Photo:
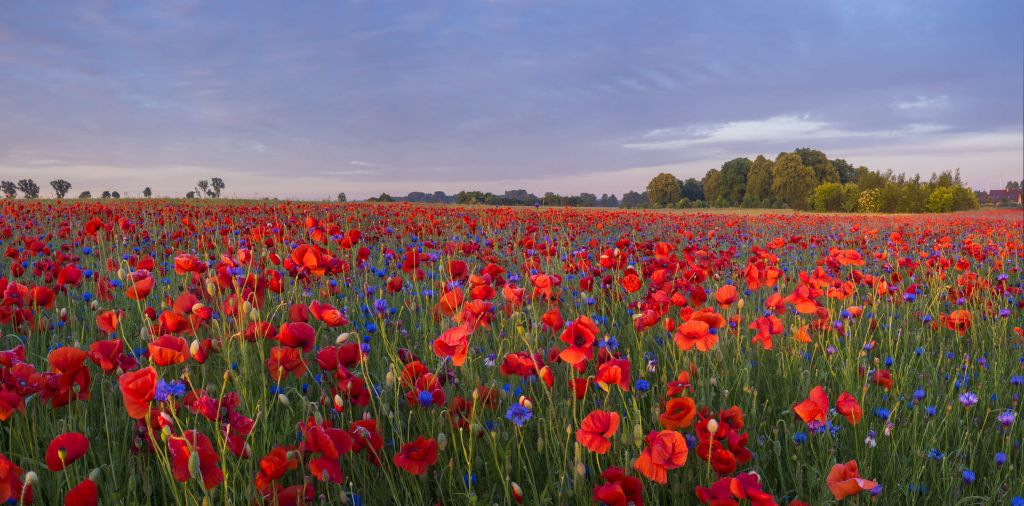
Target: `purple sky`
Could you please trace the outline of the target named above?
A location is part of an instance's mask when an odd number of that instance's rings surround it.
[[[693,2],[555,1],[367,2],[140,2],[7,2],[0,20],[0,179],[33,178],[49,193],[48,181],[59,176],[73,183],[72,193],[110,189],[137,196],[146,185],[161,195],[182,195],[200,178],[223,177],[228,195],[324,198],[343,190],[352,199],[388,192],[527,189],[536,193],[617,193],[642,188],[659,171],[697,178],[728,159],[811,146],[857,165],[927,175],[958,166],[968,184],[980,189],[1001,187],[1024,172],[1024,2],[919,1]]]

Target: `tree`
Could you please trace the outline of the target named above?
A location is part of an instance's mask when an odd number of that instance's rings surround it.
[[[598,199],[596,195],[591,193],[580,193],[578,197],[579,201],[579,206],[588,207],[596,207],[598,203]]]
[[[973,191],[969,188],[962,186],[956,186],[952,188],[953,192],[953,210],[956,211],[978,209],[979,205],[977,198]]]
[[[941,213],[953,211],[953,203],[954,199],[953,190],[951,187],[937,187],[929,196],[926,207],[929,212],[936,213]]]
[[[336,198],[337,202],[339,202],[343,203],[347,201],[347,198],[345,193],[343,192],[339,192]]]
[[[770,207],[773,199],[772,184],[772,175],[773,161],[766,159],[763,155],[759,155],[753,162],[747,175],[747,183],[743,203],[743,207],[759,208]]]
[[[217,177],[210,178],[210,184],[212,187],[212,192],[207,193],[214,198],[220,198],[221,192],[226,186],[222,179]]]
[[[635,191],[629,191],[624,193],[619,205],[624,208],[638,208],[648,206],[648,197],[646,192],[642,194]]]
[[[86,191],[81,192],[78,197],[80,199],[90,199],[92,196],[90,191],[86,190]]]
[[[717,207],[724,206],[724,189],[721,182],[722,181],[721,172],[717,169],[711,169],[706,174],[702,181],[703,192],[708,206],[713,207]]]
[[[668,173],[661,173],[653,178],[647,185],[648,200],[651,206],[656,208],[669,207],[673,205],[682,198],[681,182],[673,175]]]
[[[110,194],[111,197],[115,199],[119,199],[121,197],[118,191],[112,191]]]
[[[10,181],[0,181],[0,189],[8,199],[16,198],[17,193],[17,188],[16,184]]]
[[[70,183],[63,179],[59,179],[50,182],[51,187],[53,188],[57,198],[62,199],[72,187]]]
[[[101,194],[101,198],[107,199],[111,197],[111,192],[108,190],[104,190]]]
[[[829,182],[839,182],[840,178],[836,169],[823,152],[809,148],[800,148],[794,151],[800,156],[802,164],[809,167],[813,170],[817,184]]]
[[[150,187],[145,187],[142,193],[145,198],[150,198],[152,195],[152,191]]]
[[[683,198],[693,201],[701,201],[705,199],[703,186],[701,181],[691,177],[682,182],[682,192]]]
[[[816,187],[814,191],[809,197],[809,208],[814,211],[827,212],[837,212],[841,210],[843,202],[843,185],[836,183],[824,183]]]
[[[748,173],[753,163],[748,158],[737,158],[724,163],[721,168],[720,178],[721,196],[728,207],[738,207],[743,201],[744,195],[746,190]]]
[[[841,183],[856,183],[856,169],[844,159],[836,159],[830,161],[838,176]]]
[[[186,193],[186,199],[192,199],[196,197],[196,192],[194,191],[190,191]],[[105,192],[103,193],[108,194],[104,197],[105,199],[108,195],[109,197],[109,192]]]
[[[803,164],[800,155],[793,153],[781,153],[775,162],[772,175],[772,189],[775,199],[794,209],[807,209],[807,198],[817,185],[817,179],[813,169]]]
[[[1020,190],[1021,188],[1021,183],[1016,181],[1008,181],[1005,186],[1005,190]]]
[[[211,196],[213,194],[208,192],[209,188],[209,182],[206,180],[201,180],[197,182],[196,189],[196,196],[201,198],[204,194],[208,194]]]
[[[40,189],[38,185],[31,179],[21,179],[17,184],[17,188],[23,193],[25,198],[32,199],[38,198]]]

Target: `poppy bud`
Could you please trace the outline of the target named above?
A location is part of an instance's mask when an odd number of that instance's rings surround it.
[[[290,402],[288,398],[285,394],[281,393],[277,396],[279,403],[280,401],[283,405],[287,406],[291,403]]]
[[[88,476],[90,480],[94,482],[98,482],[102,476],[102,473],[100,468],[96,468],[92,470],[91,470]]]
[[[528,397],[524,396],[520,396],[519,400],[519,404],[524,407],[530,410],[533,410],[533,406],[532,402]]]
[[[471,430],[473,435],[478,437],[482,434],[484,429],[482,425],[476,422],[474,422],[471,426]]]
[[[513,498],[517,503],[522,503],[523,499],[523,492],[521,487],[514,481],[510,483],[512,492]]]
[[[712,436],[716,433],[718,428],[719,428],[719,424],[717,420],[715,419],[710,419],[707,423],[707,429]]]
[[[59,318],[66,321],[67,317],[67,309],[65,308],[61,308],[59,312]]]
[[[33,471],[28,471],[25,475],[24,479],[26,486],[38,484],[39,480],[38,474]]]
[[[388,388],[390,388],[394,386],[395,380],[395,375],[393,371],[394,370],[389,370],[387,374],[386,373],[385,383]]]
[[[252,309],[252,304],[247,300],[243,302],[241,307],[243,313],[247,313],[251,311]]]
[[[544,442],[543,437],[539,436],[537,440],[537,450],[538,452],[542,452],[544,447]]]
[[[200,351],[200,343],[198,339],[195,339],[191,342],[190,347],[190,354],[194,357],[198,355]]]
[[[438,451],[443,451],[446,447],[448,440],[447,436],[443,433],[439,433],[436,440]]]
[[[737,301],[737,305],[738,309],[743,309],[743,308],[745,304],[744,299],[740,299]]]
[[[643,431],[641,426],[639,423],[634,426],[633,432],[633,436],[635,445],[639,448],[643,445]]]
[[[254,308],[247,312],[247,315],[250,321],[255,322],[260,320],[260,316],[259,311]]]
[[[350,333],[346,332],[344,332],[337,336],[336,340],[336,344],[340,345],[347,341],[350,337]]]
[[[344,407],[344,399],[339,394],[335,394],[333,398],[334,408],[337,411],[342,411]]]
[[[91,300],[90,306],[91,310],[96,311],[100,309],[99,303],[97,300],[93,300],[92,302]]]
[[[201,476],[200,460],[198,452],[192,452],[189,457],[188,464],[188,469],[191,477],[196,478]]]
[[[214,295],[216,291],[216,287],[214,283],[212,281],[208,281],[206,284],[206,291],[208,295],[213,296]]]

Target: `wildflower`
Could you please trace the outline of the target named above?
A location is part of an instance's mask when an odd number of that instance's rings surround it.
[[[970,407],[975,405],[978,401],[978,397],[975,393],[971,392],[965,392],[959,396],[959,402],[965,407]]]
[[[515,424],[520,427],[524,426],[526,422],[528,422],[532,416],[532,412],[529,408],[517,403],[511,405],[505,413],[505,418],[511,421]]]

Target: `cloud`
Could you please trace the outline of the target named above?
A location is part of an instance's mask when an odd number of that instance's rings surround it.
[[[938,132],[948,129],[947,125],[914,123],[887,130],[848,130],[835,126],[828,122],[811,119],[809,115],[781,115],[765,119],[737,121],[708,126],[700,126],[651,130],[643,135],[640,139],[623,144],[624,148],[639,150],[676,150],[704,146],[775,143],[780,142],[795,143],[799,144],[811,140],[834,139],[862,137],[883,137],[908,136]]]
[[[918,96],[914,99],[909,101],[903,101],[895,103],[894,107],[899,110],[908,111],[929,109],[942,108],[949,105],[949,97],[945,95],[933,96],[935,97],[922,96]]]

